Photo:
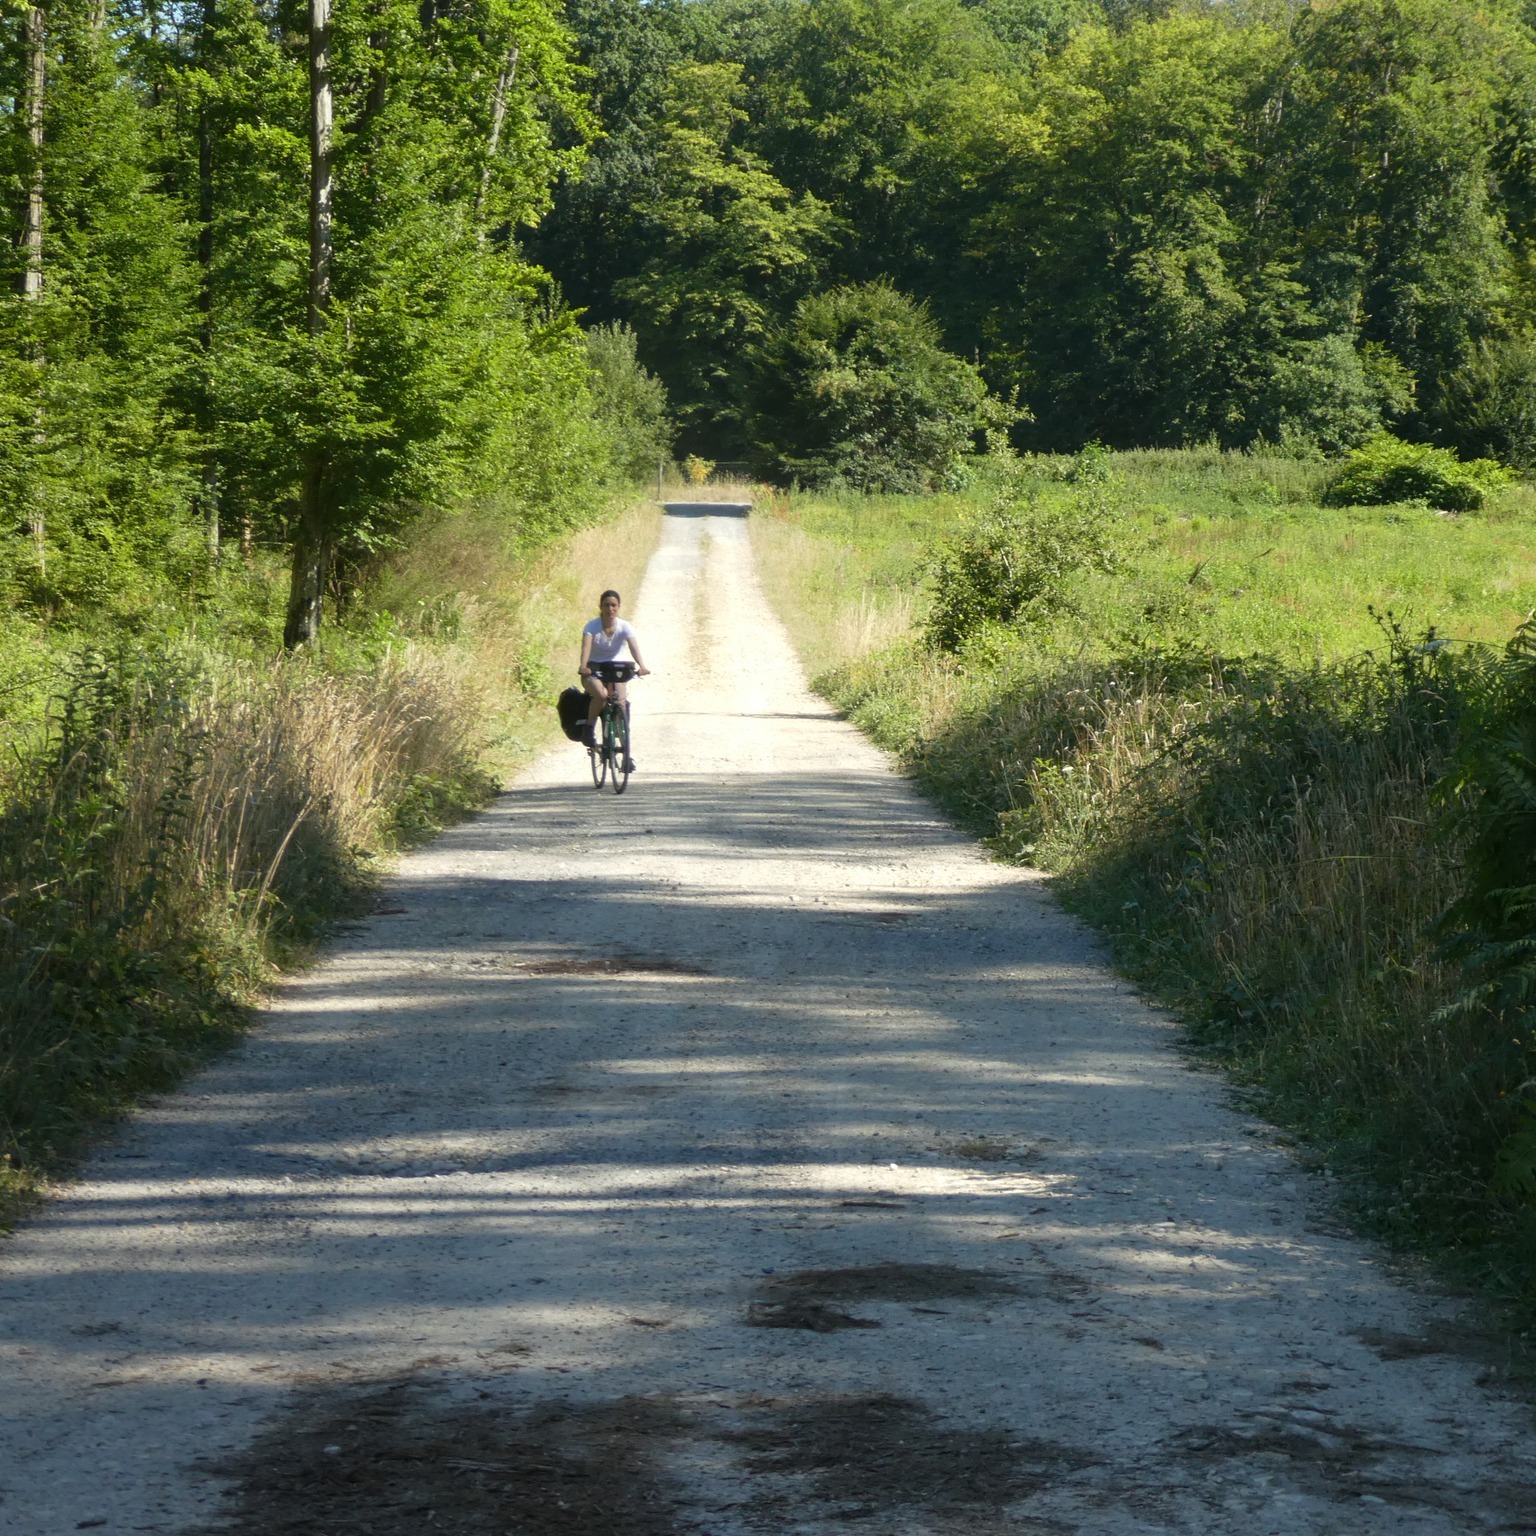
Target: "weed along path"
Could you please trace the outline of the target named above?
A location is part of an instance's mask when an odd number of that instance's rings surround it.
[[[252,1040],[113,1139],[71,1187],[0,1250],[0,1532],[48,1536],[73,1530],[471,1536],[731,1536],[748,1532],[988,1533],[1450,1533],[1536,1530],[1536,1440],[1527,1408],[1485,1382],[1487,1363],[1444,1305],[1392,1283],[1373,1251],[1328,1226],[1322,1189],[1175,1055],[1171,1026],[1133,997],[1029,874],[995,865],[937,819],[859,736],[811,696],[754,580],[745,518],[685,507],[671,516],[633,612],[656,676],[636,686],[636,777],[625,797],[593,793],[578,749],[554,751],[485,814],[404,862],[381,909],[283,990]]]

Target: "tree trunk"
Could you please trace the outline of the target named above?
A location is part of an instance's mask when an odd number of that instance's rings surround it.
[[[205,447],[201,475],[201,483],[196,499],[203,523],[206,552],[211,565],[218,565],[221,549],[221,534],[217,464],[211,447]]]
[[[309,0],[310,124],[309,283],[309,328],[312,336],[322,333],[331,300],[331,276],[333,249],[333,198],[332,145],[334,110],[329,55],[331,24],[331,0]]]
[[[27,199],[22,234],[24,261],[21,292],[26,301],[37,301],[43,293],[44,253],[43,235],[45,187],[43,153],[47,76],[47,16],[41,5],[28,5],[24,26],[24,45],[27,56],[27,76],[26,111],[30,152]],[[27,521],[40,573],[47,575],[46,515],[34,494]],[[34,420],[34,443],[40,445],[44,435],[40,404]],[[40,369],[44,362],[39,355],[36,360]]]
[[[290,585],[283,640],[286,649],[293,650],[314,641],[320,629],[323,598],[329,571],[331,551],[329,522],[325,514],[324,502],[329,466],[325,451],[317,448],[310,456],[306,469],[299,520],[294,535]]]
[[[198,416],[203,439],[203,457],[200,489],[196,498],[196,507],[203,521],[209,563],[218,563],[221,539],[217,463],[213,440],[214,425],[212,365],[213,329],[213,300],[212,285],[214,196],[213,175],[213,132],[207,100],[202,103],[199,124],[199,226],[197,248],[199,267],[199,318],[198,337],[203,365]],[[206,0],[202,22],[204,33],[213,24],[214,0]]]
[[[323,334],[331,304],[333,178],[332,174],[333,100],[329,58],[331,0],[309,0],[310,166],[309,231],[309,328],[312,338]],[[329,455],[318,445],[308,456],[300,497],[283,644],[291,650],[312,642],[318,636],[331,553],[331,531],[329,517]]]
[[[22,286],[23,295],[30,299],[41,295],[43,280],[43,226],[45,185],[42,156],[46,91],[46,15],[40,6],[28,6],[24,30],[28,61],[28,84],[26,107],[31,157],[28,180],[28,193],[22,241],[25,258]]]
[[[475,203],[475,214],[478,220],[487,201],[494,160],[498,152],[506,115],[507,96],[515,79],[521,50],[514,44],[509,52],[493,93],[491,119],[486,158]]]

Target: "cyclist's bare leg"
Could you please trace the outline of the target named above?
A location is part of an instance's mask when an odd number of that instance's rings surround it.
[[[594,676],[586,676],[582,681],[589,698],[588,730],[596,725],[608,697],[607,690],[602,682]]]
[[[614,687],[614,695],[623,713],[626,729],[625,738],[628,743],[629,737],[630,714],[626,683],[615,680]],[[634,767],[631,754],[629,767]]]

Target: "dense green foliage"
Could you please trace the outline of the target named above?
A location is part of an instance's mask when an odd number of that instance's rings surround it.
[[[1471,986],[1454,1011],[1487,1011],[1515,1022],[1536,1007],[1536,706],[1536,621],[1526,620],[1498,659],[1483,667],[1476,691],[1476,704],[1463,718],[1458,765],[1446,788],[1465,839],[1466,886],[1445,916],[1446,951],[1463,961]]]
[[[936,325],[922,309],[885,282],[816,293],[801,301],[786,324],[765,343],[753,364],[761,377],[752,392],[747,423],[749,441],[769,473],[778,479],[826,487],[841,485],[862,491],[897,492],[927,489],[953,480],[976,432],[998,418],[986,408],[985,387],[972,366],[942,350]]]
[[[607,422],[583,336],[516,238],[547,209],[556,176],[578,170],[592,127],[564,24],[552,0],[478,0],[422,7],[404,0],[337,0],[329,32],[333,200],[322,303],[312,293],[309,20],[295,0],[212,0],[170,7],[57,0],[37,13],[13,7],[0,22],[0,98],[11,104],[0,146],[0,500],[0,586],[9,604],[76,623],[137,611],[212,580],[222,542],[284,550],[306,523],[325,541],[330,595],[345,600],[360,568],[398,540],[417,515],[494,491],[511,520],[536,537],[590,515],[634,428]],[[32,147],[32,105],[37,104],[42,150]]]
[[[1334,505],[1384,505],[1417,501],[1451,512],[1473,511],[1482,507],[1488,494],[1509,482],[1511,475],[1498,462],[1485,459],[1464,463],[1452,451],[1428,445],[1405,443],[1387,434],[1378,434],[1347,456],[1328,481],[1324,499]]]
[[[929,306],[948,352],[977,360],[992,390],[1028,409],[1015,441],[1031,449],[1259,441],[1334,452],[1382,430],[1522,462],[1530,455],[1530,239],[1536,207],[1529,143],[1536,118],[1536,43],[1519,0],[1330,0],[1330,4],[1125,3],[1089,0],[575,0],[570,11],[606,135],[580,175],[567,175],[532,244],[578,304],[637,327],[646,360],[687,403],[685,447],[738,458],[776,433],[749,424],[781,415],[774,376],[749,344],[782,328],[809,294],[882,280]]]
[[[610,454],[617,468],[632,478],[648,478],[671,454],[672,432],[664,386],[639,361],[635,333],[624,325],[597,325],[587,332],[588,355],[592,366],[591,389],[593,402],[609,443]]]

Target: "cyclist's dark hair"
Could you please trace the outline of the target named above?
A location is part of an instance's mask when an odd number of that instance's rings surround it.
[[[611,596],[622,605],[621,593],[614,589],[607,589],[600,594],[600,604]]]

